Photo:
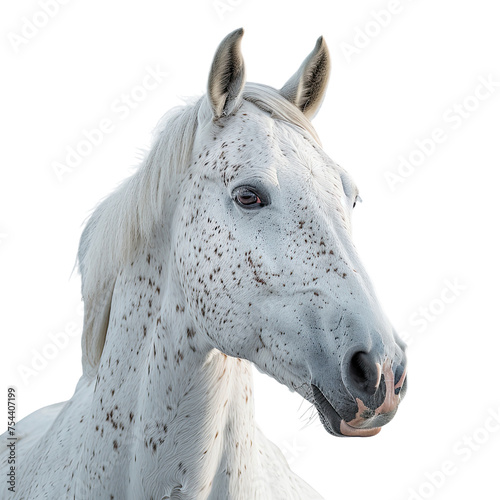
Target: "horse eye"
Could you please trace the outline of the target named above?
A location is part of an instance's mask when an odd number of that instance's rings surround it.
[[[357,203],[361,203],[362,201],[361,197],[358,195],[356,195],[356,196],[353,203],[353,208],[355,208]]]
[[[260,196],[252,189],[247,187],[240,187],[235,189],[233,193],[233,199],[241,206],[245,208],[256,208],[261,207],[265,205],[262,200]]]

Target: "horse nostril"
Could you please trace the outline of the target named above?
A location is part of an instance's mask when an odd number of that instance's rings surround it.
[[[405,366],[401,364],[396,367],[395,373],[395,394],[398,395],[401,393],[401,396],[404,396],[407,387],[406,370]]]
[[[369,353],[358,351],[352,357],[349,366],[349,375],[352,386],[365,395],[373,395],[376,391],[380,382],[381,372],[380,364],[377,364]]]

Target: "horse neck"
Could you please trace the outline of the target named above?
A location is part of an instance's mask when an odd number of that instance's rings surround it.
[[[113,296],[113,304],[106,341],[97,378],[92,407],[92,435],[98,438],[87,445],[88,455],[94,455],[96,447],[112,447],[116,456],[107,465],[124,474],[123,491],[114,497],[157,498],[181,488],[188,498],[212,498],[216,491],[221,499],[229,492],[250,491],[258,463],[257,450],[253,445],[255,432],[251,366],[247,361],[229,357],[209,346],[204,335],[193,326],[173,267],[150,252],[141,256],[118,277]],[[157,478],[155,483],[144,481],[144,477]]]

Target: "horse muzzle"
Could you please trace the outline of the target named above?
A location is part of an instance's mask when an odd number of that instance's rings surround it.
[[[407,387],[406,366],[401,364],[394,366],[390,360],[386,359],[383,364],[372,362],[369,354],[361,352],[353,355],[350,361],[349,374],[345,388],[351,397],[344,398],[336,404],[332,404],[318,384],[312,383],[313,400],[325,429],[330,433],[337,436],[368,437],[379,433],[382,426],[389,422],[395,416],[399,404],[406,392]]]

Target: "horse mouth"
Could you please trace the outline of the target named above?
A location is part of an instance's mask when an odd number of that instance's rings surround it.
[[[356,418],[348,422],[344,419],[339,414],[327,399],[316,384],[311,384],[313,392],[313,402],[317,410],[324,428],[331,434],[338,437],[370,437],[379,433],[382,427],[392,419],[396,412],[396,408],[384,414],[379,414],[378,416],[361,420],[362,419]]]
[[[321,421],[324,427],[329,433],[338,437],[369,437],[378,434],[382,427],[363,428],[355,427],[349,424],[344,420],[330,403],[319,388],[315,384],[311,384],[314,398],[313,402],[318,412]]]

